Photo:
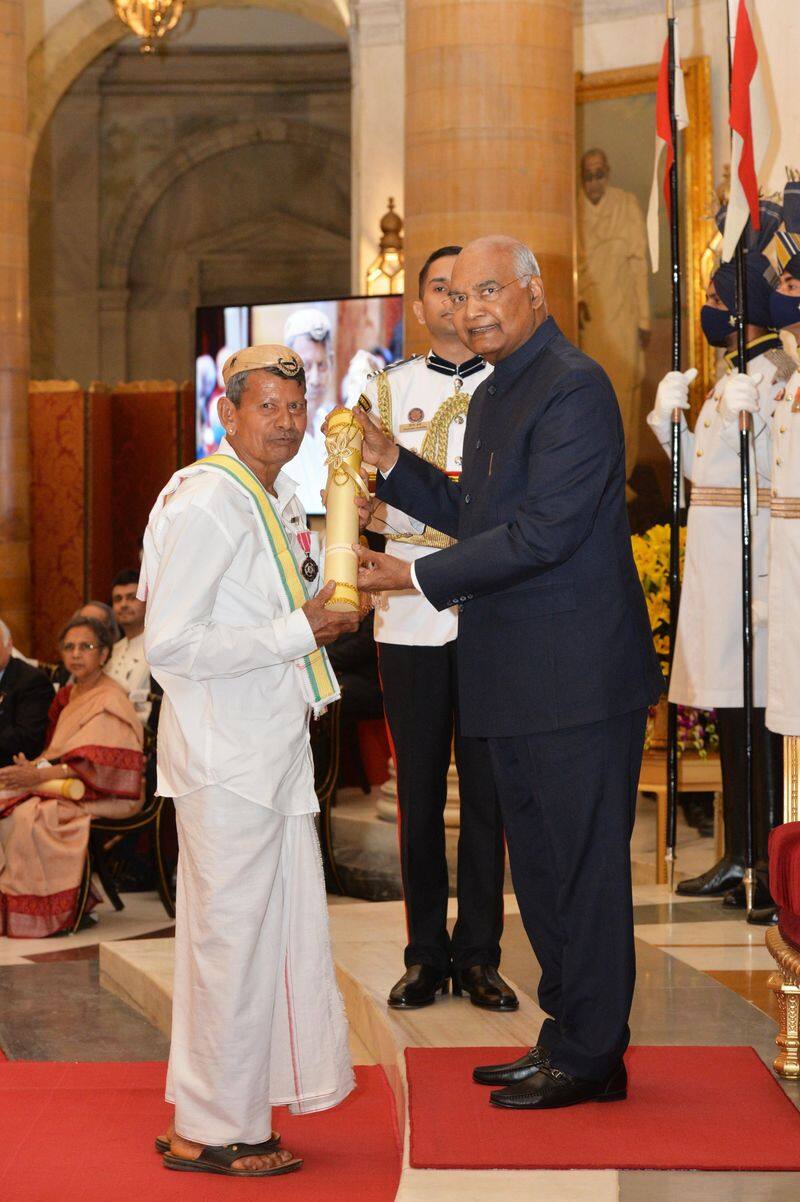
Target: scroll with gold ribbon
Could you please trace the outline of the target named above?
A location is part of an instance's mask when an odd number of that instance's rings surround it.
[[[359,609],[359,595],[357,587],[358,561],[352,545],[359,539],[358,516],[355,500],[358,491],[368,496],[368,491],[360,475],[363,434],[360,427],[349,410],[336,410],[328,417],[326,440],[328,475],[326,494],[326,539],[324,573],[324,583],[335,582],[335,590],[325,608],[337,612],[346,612]]]

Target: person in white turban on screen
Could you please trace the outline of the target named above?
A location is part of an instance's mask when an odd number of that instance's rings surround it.
[[[295,483],[281,470],[297,453],[306,425],[305,377],[301,359],[286,346],[258,346],[234,353],[224,365],[219,415],[226,434],[217,453],[175,473],[152,509],[145,537],[140,596],[146,595],[145,650],[151,670],[164,690],[158,742],[158,792],[175,798],[179,843],[172,1038],[166,1098],[175,1104],[174,1128],[158,1141],[167,1168],[262,1177],[298,1169],[303,1161],[280,1147],[271,1125],[271,1106],[285,1103],[300,1114],[337,1105],[353,1088],[345,1015],[332,964],[322,868],[314,821],[317,805],[309,740],[309,715],[340,695],[323,646],[358,625],[358,616],[325,611],[333,584],[315,593],[318,574]]]

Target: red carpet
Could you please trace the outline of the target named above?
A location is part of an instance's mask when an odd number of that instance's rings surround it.
[[[289,1149],[306,1160],[300,1172],[274,1179],[234,1180],[226,1177],[178,1173],[165,1170],[153,1148],[153,1138],[165,1128],[171,1111],[163,1100],[165,1065],[156,1063],[46,1063],[14,1061],[0,1064],[0,1198],[5,1202],[185,1202],[230,1202],[279,1195],[282,1202],[391,1202],[396,1195],[401,1165],[392,1094],[380,1067],[357,1067],[357,1088],[341,1106],[317,1115],[294,1117],[281,1107],[274,1112],[273,1122]]]
[[[628,1101],[606,1104],[588,1103],[569,1109],[539,1113],[506,1111],[489,1106],[489,1089],[472,1083],[471,1070],[477,1064],[508,1062],[522,1054],[523,1048],[406,1049],[411,1115],[410,1163],[416,1168],[449,1169],[665,1169],[675,1170],[800,1171],[800,1114],[751,1047],[634,1047],[625,1055],[629,1076]]]

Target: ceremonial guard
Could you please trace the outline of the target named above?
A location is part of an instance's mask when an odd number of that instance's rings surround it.
[[[390,992],[389,1006],[404,1009],[429,1005],[452,977],[454,994],[467,993],[474,1005],[507,1011],[518,1006],[516,995],[498,974],[503,915],[504,844],[501,819],[487,747],[482,740],[462,738],[459,727],[456,666],[457,608],[437,611],[423,595],[412,591],[383,594],[375,611],[375,630],[385,707],[397,773],[401,864],[408,930],[404,975]],[[464,347],[455,335],[449,291],[452,267],[460,248],[451,246],[432,252],[422,269],[413,312],[432,338],[429,354],[390,366],[367,384],[366,394],[386,431],[401,444],[455,478],[459,477],[466,416],[471,394],[490,371],[484,360]],[[393,507],[377,503],[370,528],[386,536],[388,553],[408,562],[429,556],[454,540],[411,519]],[[457,881],[458,916],[451,939],[447,931],[448,879],[444,818],[452,746],[459,775],[460,811]]]
[[[780,222],[780,206],[761,202],[761,231],[747,230],[748,248],[745,258],[747,287],[747,374],[736,371],[735,264],[722,263],[710,282],[700,321],[709,344],[725,349],[725,373],[705,400],[692,433],[682,419],[681,461],[691,488],[678,625],[668,700],[684,706],[716,711],[722,776],[725,843],[723,858],[698,877],[678,883],[678,893],[694,896],[728,895],[724,904],[744,906],[744,844],[746,793],[744,710],[743,706],[741,490],[739,451],[739,415],[750,411],[753,421],[751,478],[756,482],[752,514],[753,676],[754,731],[753,758],[756,858],[762,867],[757,876],[756,906],[770,904],[765,868],[768,832],[773,822],[778,747],[765,728],[767,657],[767,596],[769,549],[771,448],[770,423],[777,398],[783,391],[792,366],[771,326],[770,300],[775,274],[761,249],[770,241]],[[658,386],[654,410],[646,418],[668,456],[670,452],[670,422],[673,409],[689,409],[688,388],[697,371],[667,373]],[[720,229],[724,228],[724,208],[716,219]]]
[[[770,535],[769,618],[766,726],[777,735],[800,737],[800,627],[795,618],[796,603],[800,592],[800,354],[797,349],[800,336],[800,182],[790,182],[784,192],[784,229],[776,236],[775,247],[781,273],[778,285],[770,298],[772,323],[780,332],[783,348],[792,361],[794,370],[775,406],[772,429],[773,454]],[[775,907],[752,911],[748,921],[768,923],[776,919]]]

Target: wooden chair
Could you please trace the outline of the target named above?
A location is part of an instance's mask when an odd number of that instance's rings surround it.
[[[165,807],[173,803],[167,798],[150,796],[140,811],[126,818],[115,819],[104,817],[96,817],[92,819],[84,873],[76,916],[72,931],[77,931],[84,916],[93,873],[97,874],[104,891],[115,910],[120,911],[124,908],[124,903],[120,897],[109,869],[104,846],[111,834],[123,835],[147,829],[149,835],[159,897],[169,918],[175,918],[175,910],[169,878],[163,854],[161,836]]]
[[[169,877],[163,851],[162,830],[166,809],[174,803],[169,799],[155,795],[154,775],[147,770],[154,761],[156,746],[156,731],[148,725],[145,729],[144,763],[145,801],[141,810],[124,818],[92,817],[89,840],[78,905],[71,933],[78,930],[84,916],[89,895],[92,875],[96,872],[105,893],[115,910],[119,911],[124,908],[107,861],[105,846],[111,834],[121,836],[146,830],[149,836],[152,859],[159,897],[169,918],[175,918],[175,909]]]

